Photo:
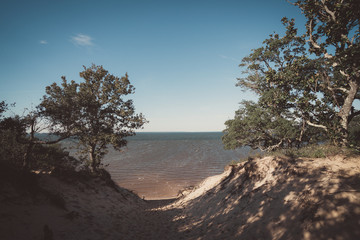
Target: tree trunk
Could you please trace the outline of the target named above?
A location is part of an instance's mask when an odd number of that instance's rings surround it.
[[[28,170],[30,167],[31,156],[35,143],[34,145],[35,136],[34,138],[35,130],[35,123],[33,120],[31,123],[31,129],[29,142],[28,144],[26,153],[24,155],[23,159],[23,163],[22,167],[24,170]]]
[[[27,148],[27,150],[24,155],[23,159],[23,163],[22,168],[26,170],[30,168],[30,165],[31,155],[34,145],[32,142],[30,142]]]
[[[348,132],[349,116],[350,116],[351,109],[357,93],[359,89],[359,84],[355,81],[351,81],[350,79],[349,83],[350,89],[342,107],[338,114],[340,118],[340,122],[342,130],[342,140],[342,145],[346,145],[347,144]]]
[[[92,172],[96,172],[97,170],[97,161],[96,157],[95,152],[96,145],[91,145],[89,151],[90,167],[90,168]]]

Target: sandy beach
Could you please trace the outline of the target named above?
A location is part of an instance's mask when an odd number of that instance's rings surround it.
[[[269,157],[254,160],[227,167],[223,173],[206,179],[193,189],[184,190],[177,199],[147,201],[140,198],[130,191],[117,186],[107,179],[94,178],[88,179],[76,177],[38,174],[33,182],[19,183],[17,174],[1,172],[0,194],[0,240],[20,239],[360,239],[360,173],[359,158],[345,158],[338,156],[323,159],[297,159]]]

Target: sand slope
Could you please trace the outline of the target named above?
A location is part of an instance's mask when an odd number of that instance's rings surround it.
[[[173,200],[144,201],[128,190],[115,186],[109,180],[97,178],[60,177],[44,174],[24,178],[16,173],[0,172],[0,239],[175,239],[360,239],[360,158],[345,158],[338,156],[324,159],[295,159],[267,157],[246,162],[226,169],[223,174],[208,178],[192,190],[184,191],[181,198]]]
[[[223,174],[220,182],[209,179],[205,180],[200,188],[194,190],[167,208],[183,208],[183,214],[177,218],[181,226],[180,231],[186,231],[192,233],[188,239],[360,239],[360,158],[346,159],[339,157],[322,159],[291,159],[268,157],[251,161],[237,165]],[[209,191],[209,186],[214,186]]]

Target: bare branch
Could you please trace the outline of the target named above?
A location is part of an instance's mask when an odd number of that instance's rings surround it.
[[[63,136],[65,137],[60,137],[59,139],[51,141],[47,141],[37,140],[33,142],[36,144],[46,144],[48,145],[57,143],[65,139],[69,138],[69,136]]]
[[[348,92],[350,91],[345,88],[342,88],[340,87],[335,89],[338,90],[342,91],[346,93],[350,93]]]
[[[340,73],[344,76],[348,78],[349,77],[351,77],[342,70],[340,70]]]
[[[296,4],[288,0],[287,1],[288,3],[294,6],[296,6]]]
[[[336,91],[337,90],[341,91],[345,93],[349,93],[349,90],[345,88],[340,87],[338,88],[333,88],[329,86],[327,86],[327,89],[331,91],[332,92]]]
[[[46,144],[48,145],[57,143],[61,141],[70,137],[72,136],[70,135],[68,135],[61,137],[58,139],[51,141],[35,140],[23,139],[19,137],[22,137],[18,134],[17,133],[16,140],[16,141],[22,144],[31,144],[29,143],[36,144]]]
[[[311,126],[319,128],[322,128],[326,131],[328,131],[327,127],[323,125],[311,123],[309,120],[306,120],[306,123]]]
[[[312,24],[313,20],[311,19],[309,23],[309,40],[306,41],[308,41],[312,44],[314,48],[321,49],[321,48],[313,39],[313,34],[312,36],[313,29]]]
[[[273,151],[275,149],[280,147],[283,142],[283,138],[279,143],[272,146],[268,146],[270,147],[266,148],[266,151]]]
[[[323,3],[325,11],[330,15],[332,20],[335,22],[336,20],[335,13],[329,9],[328,8],[325,3],[327,1],[323,0],[321,2]]]
[[[323,51],[324,55],[325,58],[330,59],[334,57],[330,54],[316,42],[314,41],[312,33],[313,31],[312,22],[314,21],[311,19],[309,23],[309,40],[306,41],[310,42],[313,47],[317,49],[321,49]],[[335,66],[338,64],[334,63],[333,66],[335,65]]]

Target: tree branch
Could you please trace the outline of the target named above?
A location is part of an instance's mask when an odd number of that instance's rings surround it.
[[[340,70],[340,73],[344,76],[348,78],[349,77],[351,77],[342,70]]]
[[[22,144],[27,144],[31,143],[36,144],[54,144],[59,142],[70,137],[71,137],[71,135],[67,135],[59,138],[59,139],[51,141],[35,140],[32,141],[27,139],[25,140],[26,139],[21,139],[20,136],[21,135],[17,135],[16,137],[16,141]]]
[[[339,102],[338,102],[336,97],[335,90],[334,88],[330,87],[330,82],[329,75],[324,72],[323,71],[321,75],[323,80],[323,81],[327,83],[325,84],[327,89],[330,90],[332,96],[334,101],[339,109],[340,109],[340,107]]]
[[[341,37],[345,39],[347,44],[348,44],[348,47],[351,47],[352,46],[353,38],[350,42],[350,39],[348,38],[349,37],[344,34],[341,34]]]
[[[348,91],[346,88],[338,87],[340,88],[336,88],[335,90],[339,90],[344,92],[345,93],[349,93],[349,89]]]
[[[296,4],[291,2],[292,1],[287,0],[288,3],[294,6],[296,6]]]
[[[309,120],[306,120],[306,123],[311,126],[319,128],[323,128],[326,132],[328,131],[327,127],[323,125],[311,123]]]
[[[62,136],[64,137],[60,137],[59,139],[51,141],[47,141],[37,140],[33,142],[36,144],[54,144],[59,142],[70,137],[71,136]]]
[[[320,2],[322,2],[325,10],[331,17],[331,18],[335,23],[336,20],[335,13],[328,8],[325,3],[327,1],[323,0]]]
[[[313,20],[311,19],[309,23],[309,40],[306,41],[308,41],[312,44],[314,48],[321,49],[321,48],[313,39],[313,34],[312,36],[313,29],[312,24]]]
[[[311,43],[314,48],[319,49],[323,51],[324,55],[325,58],[330,59],[334,57],[330,54],[316,42],[313,39],[313,37],[312,32],[313,32],[312,23],[313,20],[311,19],[309,23],[309,40],[306,40]],[[337,65],[335,62],[334,64],[336,64],[335,66]]]
[[[270,147],[266,148],[266,151],[273,151],[275,149],[280,147],[283,142],[283,138],[279,143],[272,146],[268,146]]]

